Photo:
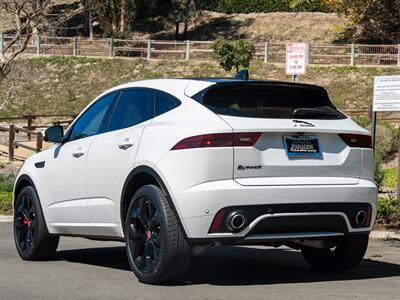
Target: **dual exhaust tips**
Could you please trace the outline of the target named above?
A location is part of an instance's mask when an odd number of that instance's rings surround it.
[[[235,210],[228,215],[225,220],[226,224],[225,222],[227,228],[230,232],[235,233],[242,231],[248,224],[248,220],[246,214],[241,211],[237,210]],[[358,211],[355,217],[355,223],[359,226],[365,226],[368,221],[369,217],[367,212],[365,210],[362,210]]]

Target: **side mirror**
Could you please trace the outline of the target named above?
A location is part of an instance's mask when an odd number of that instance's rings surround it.
[[[46,142],[61,143],[63,140],[64,134],[64,130],[62,126],[58,125],[54,125],[45,130],[45,134],[44,139]]]

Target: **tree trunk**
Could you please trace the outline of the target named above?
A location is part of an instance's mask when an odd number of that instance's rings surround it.
[[[88,18],[88,22],[89,38],[92,39],[93,39],[94,36],[93,31],[93,22],[92,5],[92,0],[88,0]]]
[[[176,22],[175,25],[176,26],[175,33],[175,40],[179,40],[179,32],[180,22]]]
[[[184,30],[182,36],[181,40],[182,38],[182,40],[186,40],[188,28],[188,24],[186,22],[184,25]]]
[[[125,32],[126,28],[126,17],[127,5],[126,0],[121,0],[121,6],[120,23],[120,32]]]
[[[116,0],[112,0],[110,1],[111,7],[111,11],[112,16],[111,25],[111,29],[113,34],[116,33],[117,29],[117,15],[115,2],[114,1]]]

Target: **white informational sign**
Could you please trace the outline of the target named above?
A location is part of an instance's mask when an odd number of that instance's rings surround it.
[[[308,43],[288,43],[286,49],[286,75],[304,75],[306,72],[307,59],[307,55]]]
[[[400,111],[400,74],[395,76],[379,76],[375,77],[374,82],[373,111]]]

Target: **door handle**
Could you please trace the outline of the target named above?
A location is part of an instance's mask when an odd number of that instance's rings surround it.
[[[135,144],[128,138],[127,138],[124,140],[125,141],[121,143],[117,146],[122,150],[126,150],[133,146]]]
[[[77,151],[72,153],[72,156],[76,158],[78,158],[84,155],[85,154],[81,148],[77,149]]]

